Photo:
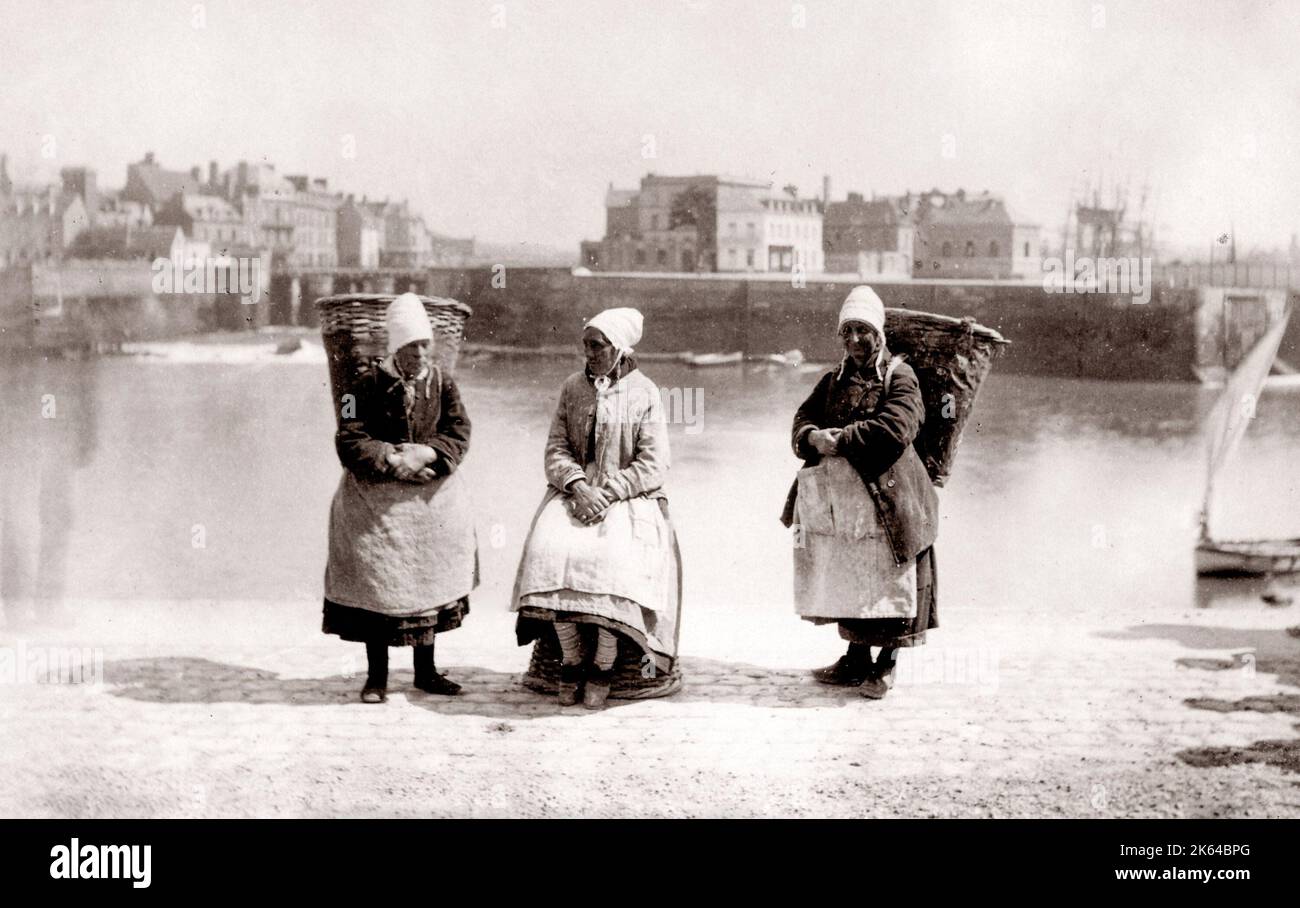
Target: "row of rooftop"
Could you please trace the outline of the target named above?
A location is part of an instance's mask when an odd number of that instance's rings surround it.
[[[190,256],[262,256],[274,268],[416,268],[463,264],[474,255],[474,240],[446,237],[431,230],[407,201],[377,200],[331,191],[325,179],[278,172],[272,163],[243,161],[225,170],[210,161],[206,174],[197,166],[187,171],[166,169],[148,152],[140,161],[128,165],[123,188],[101,191],[95,170],[85,167],[64,167],[58,184],[16,187],[8,176],[7,157],[0,154],[0,267],[58,259],[153,258],[175,254]]]
[[[772,182],[715,175],[666,176],[648,173],[636,189],[609,188],[606,194],[606,229],[603,239],[581,244],[581,264],[593,270],[614,271],[855,273],[863,276],[1005,278],[1041,274],[1040,226],[1015,218],[1002,198],[986,191],[978,193],[931,191],[870,198],[852,191],[843,200],[831,201],[830,177],[824,177],[821,196],[801,197],[793,184],[775,190]]]

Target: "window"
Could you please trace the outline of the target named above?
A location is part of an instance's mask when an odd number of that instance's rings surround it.
[[[659,218],[658,214],[651,215],[651,229],[657,230],[659,227]]]
[[[950,257],[952,253],[951,243],[946,241],[942,244],[941,255],[944,257]]]
[[[990,241],[989,246],[989,257],[994,258],[998,257],[999,253],[999,248],[996,241]]]
[[[728,231],[730,235],[735,235],[737,231],[737,226],[736,222],[728,222]]]
[[[756,231],[756,226],[754,222],[747,222],[747,231],[750,236],[754,235]]]
[[[1030,256],[1030,245],[1027,241],[1024,245],[1024,250],[1023,254],[1025,258]]]
[[[656,253],[656,260],[658,264],[662,265],[667,263],[668,257],[666,249],[659,248]]]
[[[635,250],[635,262],[639,265],[644,265],[646,262],[646,252],[642,247]]]
[[[975,256],[975,245],[973,241],[967,240],[965,247],[965,257],[972,258]]]
[[[753,248],[746,251],[746,266],[753,269],[755,262],[755,254]]]

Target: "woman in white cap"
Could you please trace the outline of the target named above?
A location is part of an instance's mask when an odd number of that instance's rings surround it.
[[[845,353],[842,363],[824,375],[795,415],[792,436],[794,451],[805,462],[787,501],[783,523],[795,526],[795,598],[797,614],[814,623],[837,623],[849,650],[835,664],[812,672],[821,683],[858,686],[863,697],[882,698],[892,686],[896,649],[923,644],[927,630],[937,626],[933,546],[938,530],[938,499],[924,466],[913,445],[925,418],[925,405],[914,370],[899,357],[891,357],[886,346],[883,303],[870,287],[860,286],[850,292],[839,313],[838,331]]]
[[[558,696],[560,704],[602,708],[610,694],[620,647],[635,658],[639,676],[649,682],[631,696],[659,696],[674,690],[679,682],[675,667],[680,605],[680,561],[663,488],[669,461],[667,429],[658,387],[639,370],[632,352],[642,333],[642,315],[633,308],[605,309],[586,324],[581,341],[587,367],[564,381],[543,457],[548,487],[525,544],[512,601],[520,646],[553,630],[561,653]]]
[[[455,695],[461,687],[437,672],[434,655],[435,635],[459,626],[469,610],[468,595],[478,582],[478,562],[472,510],[457,470],[469,446],[470,423],[455,383],[433,360],[433,331],[420,296],[408,292],[391,301],[386,311],[388,356],[359,378],[341,401],[336,450],[345,469],[331,506],[328,560],[325,575],[323,632],[366,644],[368,672],[361,699],[369,704],[386,701],[389,646],[414,646],[414,685],[430,694]]]

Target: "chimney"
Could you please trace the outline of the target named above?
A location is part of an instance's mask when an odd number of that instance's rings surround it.
[[[831,179],[829,175],[823,175],[823,193],[822,198],[824,203],[830,203],[831,183]]]
[[[196,165],[190,169],[190,175],[196,183],[201,183],[202,180],[200,167]]]
[[[153,165],[155,162],[155,155],[153,151],[147,151],[144,158],[144,163],[148,165]]]
[[[215,188],[219,182],[219,171],[217,161],[213,160],[209,162],[209,185]]]

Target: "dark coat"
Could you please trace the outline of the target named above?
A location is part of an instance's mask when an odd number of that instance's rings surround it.
[[[336,448],[341,464],[359,478],[374,481],[393,479],[394,473],[386,458],[398,443],[418,443],[427,445],[438,451],[439,457],[429,466],[437,476],[448,476],[459,465],[469,445],[471,426],[455,382],[432,364],[429,380],[416,382],[416,398],[408,419],[403,384],[388,358],[359,380],[353,388],[354,401],[343,400],[339,405],[343,415],[336,436]]]
[[[807,440],[812,429],[843,428],[836,454],[846,458],[866,483],[898,565],[915,558],[934,543],[938,530],[938,498],[922,462],[913,445],[925,418],[924,402],[914,370],[901,360],[891,376],[887,395],[881,378],[870,368],[860,371],[852,368],[852,360],[847,361],[824,375],[795,414],[791,440],[796,454],[808,467],[817,464],[821,456]],[[797,483],[791,487],[781,519],[788,528],[793,522]]]

